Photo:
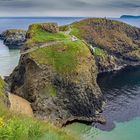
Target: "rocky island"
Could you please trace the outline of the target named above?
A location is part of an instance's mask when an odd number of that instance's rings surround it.
[[[91,122],[99,122],[104,123],[105,121],[100,114],[102,111],[104,104],[104,98],[98,85],[96,80],[99,73],[117,70],[129,66],[133,66],[140,65],[140,29],[118,21],[96,18],[91,18],[76,22],[69,25],[59,26],[55,23],[34,24],[30,25],[26,35],[26,41],[21,51],[21,57],[18,65],[13,72],[5,81],[8,83],[10,91],[15,94],[24,98],[30,102],[35,116],[42,119],[48,120],[59,126],[63,126],[70,122],[76,121]]]
[[[12,29],[8,29],[10,30],[7,30],[1,33],[0,35],[0,39],[4,41],[4,44],[10,48],[16,48],[14,49],[21,48],[22,47],[26,40],[26,31],[24,30]]]

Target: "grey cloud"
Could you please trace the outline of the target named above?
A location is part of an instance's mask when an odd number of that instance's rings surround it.
[[[107,5],[111,6],[109,7],[123,8],[139,8],[140,6],[140,1],[119,1],[121,2],[116,1],[114,2],[113,2]]]
[[[22,14],[26,15],[28,11],[28,16],[29,14],[38,13],[38,14],[43,12],[44,16],[50,14],[51,17],[51,12],[54,16],[54,14],[58,15],[58,13],[63,16],[64,15],[68,13],[76,14],[86,15],[89,13],[92,15],[108,15],[115,15],[126,14],[130,12],[131,11],[127,10],[131,8],[133,10],[132,13],[135,13],[136,9],[139,11],[140,5],[140,0],[96,0],[0,0],[0,13],[4,13],[8,14],[7,11],[7,9],[11,11],[9,14]]]

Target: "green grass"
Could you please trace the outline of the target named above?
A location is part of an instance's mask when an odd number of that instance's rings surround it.
[[[4,82],[1,78],[0,76],[0,96],[4,95],[3,94],[4,87],[5,83]]]
[[[69,25],[62,25],[64,26],[60,26],[59,29],[59,30],[63,32],[64,31],[68,31],[70,29]]]
[[[99,56],[103,57],[107,54],[101,49],[96,47],[94,49],[94,54],[95,56]]]
[[[51,33],[44,30],[42,28],[40,24],[34,24],[30,26],[29,29],[28,33],[26,34],[31,34],[32,37],[31,38],[27,40],[26,44],[31,45],[29,44],[43,42],[58,41],[68,40],[69,38],[69,36],[62,32],[55,33]]]
[[[45,31],[41,28],[40,24],[34,24],[30,26],[29,29],[28,33],[30,33],[32,34],[31,38],[26,42],[28,43],[30,42],[33,47],[32,42],[44,42],[44,43],[53,41],[63,41],[61,42],[60,42],[55,45],[48,46],[43,48],[39,48],[34,51],[29,53],[29,57],[39,64],[47,65],[51,67],[54,71],[65,76],[67,78],[68,78],[75,72],[76,72],[78,67],[81,63],[81,61],[82,61],[89,56],[90,52],[88,48],[84,42],[79,39],[79,40],[73,42],[71,39],[71,36],[62,31],[58,33],[50,33],[46,31]],[[48,85],[43,91],[42,89],[42,94],[46,94],[52,96],[57,96],[57,92],[55,88]],[[63,30],[65,30],[66,26],[64,26],[60,28]]]
[[[71,36],[64,33],[65,32],[54,33],[50,33],[43,30],[42,29],[39,24],[31,25],[28,32],[32,33],[34,35],[26,42],[31,42],[29,43],[36,42],[42,42],[59,41],[63,41],[54,45],[38,49],[35,51],[30,53],[30,56],[38,62],[38,63],[43,64],[48,64],[52,66],[57,72],[65,74],[68,74],[72,72],[77,68],[79,62],[79,57],[85,57],[88,52],[89,54],[89,50],[88,48],[81,40],[75,41],[76,42],[71,41]],[[60,28],[66,28],[66,26],[64,26]],[[75,28],[74,32],[78,32]]]
[[[49,89],[49,92],[50,96],[54,97],[57,96],[57,90],[55,89],[56,88],[51,86]]]
[[[14,29],[10,29],[6,31],[10,34],[18,32],[22,32],[26,30]]]
[[[51,123],[42,121],[34,118],[28,117],[24,115],[18,114],[12,112],[5,106],[3,102],[0,102],[0,140],[72,140],[70,139],[76,140],[76,138],[67,133],[64,129],[61,129],[54,126]],[[3,91],[5,83],[4,82],[0,77],[0,92],[3,96]],[[56,96],[56,91],[54,88],[50,88],[50,92],[51,96]]]
[[[44,31],[40,29],[39,31],[38,29],[32,39],[39,42],[50,41],[63,40],[68,39],[68,38],[65,34],[60,32],[61,33],[51,33]]]
[[[69,73],[73,72],[76,68],[78,64],[79,57],[85,57],[87,53],[89,53],[88,47],[81,41],[79,40],[74,42],[70,41],[65,41],[62,43],[55,45],[44,48],[39,49],[35,51],[30,54],[32,58],[36,60],[41,64],[48,64],[52,66],[57,72],[62,73]]]
[[[73,26],[72,29],[71,33],[69,34],[72,35],[73,35],[79,38],[81,38],[81,34],[82,34],[80,30],[80,29],[77,28]]]
[[[63,129],[58,128],[47,122],[45,122],[32,118],[30,118],[26,116],[11,113],[5,106],[0,104],[0,140],[73,140],[71,139],[76,140],[76,138],[75,138],[69,134]]]

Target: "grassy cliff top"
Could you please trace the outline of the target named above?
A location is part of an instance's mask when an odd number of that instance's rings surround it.
[[[122,22],[113,20],[109,20],[104,18],[90,18],[81,21],[75,22],[70,25],[72,29],[71,33],[80,38],[83,39],[90,44],[94,45],[93,46],[101,48],[106,50],[110,52],[117,53],[124,53],[137,49],[140,44],[140,28],[137,28]]]
[[[46,31],[41,28],[41,24],[33,24],[33,25],[29,27],[29,30],[27,34],[31,37],[26,42],[28,45],[33,42],[36,43],[56,42],[59,41],[59,42],[53,45],[48,46],[43,48],[39,48],[36,50],[30,53],[30,57],[31,57],[39,63],[42,64],[48,64],[51,66],[57,71],[64,74],[65,73],[69,73],[75,71],[80,64],[82,59],[89,56],[90,54],[90,52],[88,48],[84,42],[78,38],[77,41],[72,41],[71,36],[68,34],[62,31],[60,31],[57,33],[51,33]]]
[[[42,28],[42,24],[46,24],[44,23],[40,24],[42,23],[38,24],[34,24],[30,25],[28,30],[27,33],[27,37],[28,39],[26,43],[27,46],[32,46],[32,44],[47,42],[54,41],[58,41],[65,40],[69,39],[67,35],[66,35],[62,32],[58,32],[54,33],[48,32]],[[50,23],[45,23],[50,25],[52,24]]]
[[[26,45],[32,47],[36,44],[49,42],[53,42],[60,41],[59,43],[42,48],[37,49],[37,50],[30,53],[30,57],[34,59],[39,63],[44,64],[48,64],[52,66],[57,71],[63,73],[69,73],[75,71],[77,71],[79,66],[84,64],[86,58],[90,57],[90,52],[87,45],[83,40],[85,40],[88,44],[92,44],[92,45],[95,49],[94,55],[102,58],[105,59],[108,53],[120,54],[127,57],[127,53],[130,56],[130,52],[133,51],[131,55],[135,55],[137,58],[139,53],[137,51],[138,47],[140,44],[140,29],[129,25],[125,23],[113,20],[109,20],[104,18],[89,18],[76,22],[75,22],[69,25],[61,26],[59,28],[59,32],[51,32],[47,31],[42,28],[42,24],[34,24],[30,26],[28,31],[27,33],[28,39],[26,43]],[[72,41],[72,37],[73,35],[77,37],[79,39],[76,41]],[[48,25],[49,24],[48,28],[52,29],[51,24],[53,23],[42,23]]]
[[[41,48],[35,51],[30,54],[32,58],[33,58],[38,62],[41,64],[48,64],[52,66],[57,71],[61,73],[67,73],[75,71],[78,66],[79,64],[80,66],[80,59],[81,59],[89,55],[89,51],[87,47],[83,42],[79,40],[79,41],[76,42],[68,41],[54,45],[43,48]]]
[[[4,30],[3,34],[9,35],[17,33],[24,33],[22,32],[26,33],[26,31],[21,29],[9,29],[5,31]]]

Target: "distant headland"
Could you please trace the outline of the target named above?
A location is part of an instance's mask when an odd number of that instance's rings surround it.
[[[140,18],[140,16],[127,15],[123,15],[119,18]]]

